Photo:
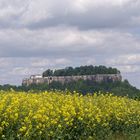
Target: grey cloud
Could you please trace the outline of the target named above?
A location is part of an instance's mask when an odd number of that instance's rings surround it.
[[[118,27],[124,24],[129,21],[131,17],[128,17],[127,13],[125,13],[121,10],[123,9],[104,9],[100,8],[102,9],[94,9],[87,11],[89,12],[83,13],[74,13],[65,15],[61,15],[57,17],[53,17],[49,19],[39,21],[35,23],[32,23],[26,26],[29,27],[31,29],[36,29],[48,27],[53,26],[62,25],[75,26],[79,28],[80,29],[86,30],[91,29],[109,28]]]
[[[21,1],[13,0],[9,2],[10,1],[6,0],[0,3],[1,10],[0,11],[0,20],[1,18],[0,25],[1,27],[18,28],[22,28],[24,27],[32,29],[37,29],[61,25],[74,26],[78,27],[80,29],[111,28],[122,27],[139,26],[138,18],[139,20],[140,15],[139,11],[140,3],[138,0],[126,0],[121,2],[119,1],[104,0],[104,2],[88,0],[86,2],[77,0],[73,1],[67,0],[58,0],[60,1],[52,0],[44,0],[40,1],[38,0],[34,1],[30,0]]]
[[[50,57],[59,57],[63,54],[64,57],[83,57],[95,55],[102,55],[106,54],[110,55],[115,53],[116,55],[119,54],[125,54],[123,53],[129,54],[130,52],[135,54],[140,52],[140,46],[139,48],[140,43],[139,38],[133,34],[125,32],[105,30],[101,31],[95,30],[85,31],[81,31],[77,29],[68,27],[55,27],[57,28],[52,28],[44,30],[40,30],[32,31],[25,29],[21,30],[13,30],[15,31],[8,30],[4,30],[0,31],[0,46],[1,50],[0,55],[2,57],[35,57],[33,56],[39,57],[43,56]]]
[[[139,28],[140,22],[140,14],[139,10],[140,4],[140,0],[125,0],[121,1],[115,0],[77,0],[73,1],[69,0],[23,0],[25,1],[17,0],[1,0],[0,3],[0,71],[0,84],[9,83],[16,84],[20,84],[22,79],[29,76],[31,74],[36,74],[41,73],[48,68],[61,68],[72,65],[72,66],[89,65],[91,64],[96,65],[104,65],[116,67],[120,69],[125,78],[130,78],[131,83],[138,86],[138,77],[140,69],[139,65],[140,45],[140,32]]]
[[[54,9],[50,11],[50,14],[52,14],[52,17],[48,18],[47,17],[39,20],[36,22],[31,22],[26,26],[31,29],[43,28],[53,26],[63,25],[74,26],[78,27],[79,29],[83,29],[85,30],[99,28],[97,29],[108,28],[117,28],[121,27],[125,28],[130,27],[139,26],[140,24],[136,18],[140,16],[139,11],[140,3],[137,1],[131,1],[126,4],[120,6],[116,5],[112,5],[105,3],[102,5],[96,6],[96,4],[92,6],[92,4],[87,6],[85,12],[73,11],[74,12],[70,11],[75,9],[72,9],[73,4],[72,3],[70,8],[69,6],[66,13],[65,10],[67,8],[63,8],[66,6],[62,5],[63,12],[62,10],[55,12],[56,11],[58,6],[55,7],[55,11]]]
[[[111,58],[113,59],[107,59],[106,62],[107,64],[116,65],[139,65],[140,63],[140,54],[130,54],[132,53],[128,54],[126,56],[126,54],[114,57]]]
[[[78,0],[73,2],[68,0],[66,1],[61,0],[57,2],[56,1],[52,1],[52,5],[47,7],[47,3],[50,4],[50,1],[46,1],[46,8],[43,4],[42,9],[43,7],[46,12],[46,17],[40,18],[41,19],[33,23],[30,19],[30,22],[25,25],[31,29],[44,28],[46,27],[62,25],[75,26],[81,29],[105,28],[122,27],[128,27],[132,26],[135,27],[132,25],[138,26],[139,24],[136,19],[140,16],[139,11],[140,2],[137,0],[132,0],[128,1],[128,0],[121,3],[120,4],[118,0],[113,2],[109,0],[104,2],[105,3],[101,3],[98,1],[92,2],[94,1],[88,0],[87,2],[79,1]],[[51,16],[48,19],[47,13],[50,13]]]

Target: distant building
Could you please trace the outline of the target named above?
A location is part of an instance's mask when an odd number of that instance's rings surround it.
[[[36,75],[32,75],[31,74],[30,79],[42,78],[42,75],[38,75],[40,74]]]
[[[61,84],[68,83],[73,81],[84,80],[90,80],[96,82],[109,82],[122,81],[122,77],[121,74],[117,73],[119,74],[104,74],[88,75],[72,76],[54,76],[42,77],[42,75],[34,75],[30,76],[30,78],[23,79],[22,84],[22,85],[27,86],[34,84],[36,84],[36,85],[45,83],[49,84],[53,82],[53,81],[63,83]]]

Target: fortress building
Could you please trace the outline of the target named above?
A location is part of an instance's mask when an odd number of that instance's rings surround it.
[[[111,82],[122,81],[122,77],[121,74],[98,74],[94,75],[86,75],[70,76],[52,76],[44,77],[41,75],[33,75],[29,77],[31,78],[23,79],[22,84],[22,85],[27,86],[34,84],[39,85],[37,84],[42,84],[46,83],[49,84],[55,81],[56,82],[60,82],[61,84],[68,83],[73,81],[84,80],[90,80],[96,82]]]

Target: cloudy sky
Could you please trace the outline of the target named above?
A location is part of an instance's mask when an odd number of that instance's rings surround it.
[[[20,85],[23,78],[25,78],[32,74],[40,74],[45,70],[49,68],[55,69],[56,68],[63,68],[67,66],[94,65],[103,65],[115,67],[122,71],[123,78],[127,79],[135,86],[140,87],[140,30],[140,0],[0,0],[0,84],[15,84]]]

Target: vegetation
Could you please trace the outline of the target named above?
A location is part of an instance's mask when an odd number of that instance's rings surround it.
[[[101,92],[99,91],[106,93],[106,92],[110,92],[117,96],[128,96],[129,98],[138,99],[140,100],[140,90],[135,87],[132,86],[127,80],[115,82],[107,82],[97,83],[92,81],[88,81],[80,80],[76,82],[73,82],[75,81],[68,83],[62,84],[58,82],[52,82],[52,83],[48,85],[47,83],[38,85],[32,84],[34,85],[26,86],[14,86],[8,85],[0,86],[0,90],[9,91],[12,89],[16,91],[23,91],[27,92],[31,90],[33,90],[35,92],[44,91],[59,90],[63,91],[68,90],[71,92],[75,91],[78,92],[83,93],[81,94],[86,95],[88,93],[92,93],[92,94],[96,92]]]
[[[91,81],[90,80],[84,81],[85,80],[80,80],[76,82],[66,83],[64,85],[58,82],[52,82],[48,87],[47,85],[48,89],[67,90],[66,89],[72,92],[74,91],[72,90],[74,90],[83,94],[84,95],[88,93],[92,93],[99,92],[101,91],[106,93],[107,92],[111,92],[115,95],[120,96],[127,96],[131,98],[139,98],[140,94],[140,90],[139,90],[131,85],[130,85],[128,81],[126,80],[122,82],[123,81],[113,82],[104,82],[100,83]]]
[[[115,68],[111,68],[111,67],[108,68],[104,66],[95,66],[89,65],[91,66],[82,66],[74,68],[72,67],[68,67],[64,69],[59,69],[54,71],[49,69],[44,72],[43,73],[43,77],[52,76],[65,76],[80,75],[87,75],[102,74],[116,74],[121,72]]]
[[[64,139],[69,140],[85,140],[83,139],[92,140],[114,140],[118,138],[122,138],[128,140],[134,140],[130,138],[135,138],[139,137],[140,123],[140,101],[133,100],[126,97],[119,97],[108,94],[105,95],[100,93],[100,94],[89,95],[83,96],[77,93],[72,94],[67,91],[65,92],[43,92],[38,94],[29,92],[28,93],[11,91],[12,92],[5,92],[1,91],[0,98],[0,139],[5,140],[9,139],[10,140],[29,140],[33,139],[44,140],[60,140]]]
[[[58,90],[62,90],[63,91],[68,90],[71,92],[75,91],[78,92],[82,93],[84,95],[88,94],[86,93],[90,93],[101,92],[99,91],[106,93],[106,92],[110,92],[117,96],[127,96],[130,98],[136,99],[140,99],[140,90],[132,86],[127,80],[114,82],[110,81],[102,82],[100,83],[88,80],[81,80],[77,81],[73,81],[68,83],[63,84],[59,82],[53,82],[50,84],[45,83],[43,84],[37,85],[33,84],[29,86],[16,86],[6,85],[0,86],[0,90],[9,91],[12,89],[16,91],[27,91],[25,92],[32,90],[35,92],[44,91]],[[43,73],[44,77],[46,75],[51,75],[55,76],[59,75],[82,75],[102,73],[106,73],[110,74],[120,73],[120,71],[114,68],[107,68],[104,66],[81,66],[82,67],[78,67],[74,68],[70,67],[63,69],[52,71],[53,70],[48,70]]]
[[[3,90],[10,91],[8,90],[13,89],[17,91],[28,91],[32,90],[36,92],[41,91],[61,90],[62,91],[69,90],[71,92],[75,91],[78,92],[82,93],[84,95],[88,94],[86,93],[90,93],[94,94],[96,92],[101,92],[99,91],[106,93],[106,92],[110,92],[117,96],[128,96],[130,98],[136,99],[140,99],[140,90],[135,87],[132,86],[127,80],[115,82],[105,82],[99,83],[87,80],[88,81],[80,80],[79,81],[75,81],[68,83],[62,84],[58,82],[52,82],[52,83],[48,85],[47,83],[38,85],[32,84],[34,85],[26,86],[17,86],[19,87],[7,85],[1,87],[0,89]]]

